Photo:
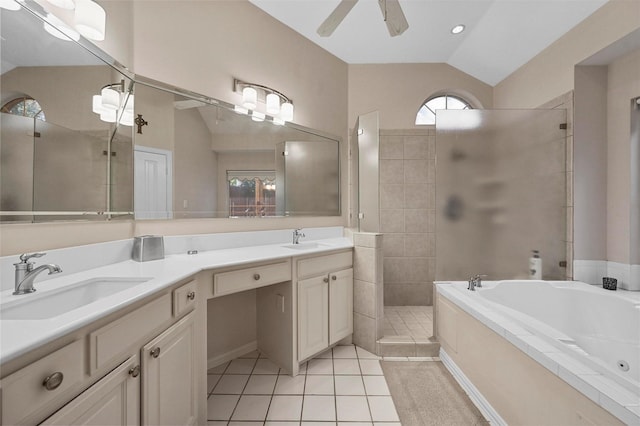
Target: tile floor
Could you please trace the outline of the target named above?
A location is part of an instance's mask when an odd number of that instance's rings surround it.
[[[384,336],[410,336],[415,342],[426,341],[433,335],[433,306],[384,306]]]
[[[377,356],[353,345],[336,347],[321,354],[303,365],[299,376],[291,377],[282,372],[277,366],[256,351],[209,370],[208,375],[208,425],[253,426],[333,425],[338,426],[400,426],[400,422]]]

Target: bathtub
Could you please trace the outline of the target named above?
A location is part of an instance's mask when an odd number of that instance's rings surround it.
[[[640,424],[640,293],[621,291],[614,292],[579,282],[571,281],[513,281],[485,281],[482,288],[468,292],[466,282],[437,282],[437,293],[501,336],[555,375],[626,424]]]

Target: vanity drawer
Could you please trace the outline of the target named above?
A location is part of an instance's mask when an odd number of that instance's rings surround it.
[[[161,297],[91,333],[89,337],[90,348],[89,365],[91,373],[100,368],[110,363],[117,364],[123,360],[128,355],[127,348],[152,334],[172,318],[172,298],[169,293]]]
[[[297,274],[298,278],[304,278],[319,275],[331,271],[335,271],[352,267],[353,263],[353,256],[352,251],[338,253],[299,260],[297,264]]]
[[[291,266],[289,260],[279,263],[214,274],[213,280],[213,296],[215,297],[264,286],[291,280]]]
[[[173,316],[178,317],[187,312],[193,310],[196,304],[196,290],[197,286],[195,280],[192,280],[173,291]]]
[[[42,408],[47,404],[57,400],[70,399],[70,395],[66,395],[68,390],[83,381],[85,369],[85,361],[84,340],[77,340],[3,379],[2,384],[2,424],[7,425],[17,424],[28,415]]]

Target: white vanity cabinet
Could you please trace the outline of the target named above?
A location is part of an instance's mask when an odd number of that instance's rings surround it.
[[[353,332],[353,269],[352,250],[344,252],[298,259],[297,263],[298,337],[298,360],[302,361],[330,347]]]

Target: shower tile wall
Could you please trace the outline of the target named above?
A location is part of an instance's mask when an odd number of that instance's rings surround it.
[[[435,128],[422,130],[380,130],[380,230],[384,235],[383,243],[384,263],[384,305],[389,306],[412,305],[432,305],[432,291],[435,268]]]

